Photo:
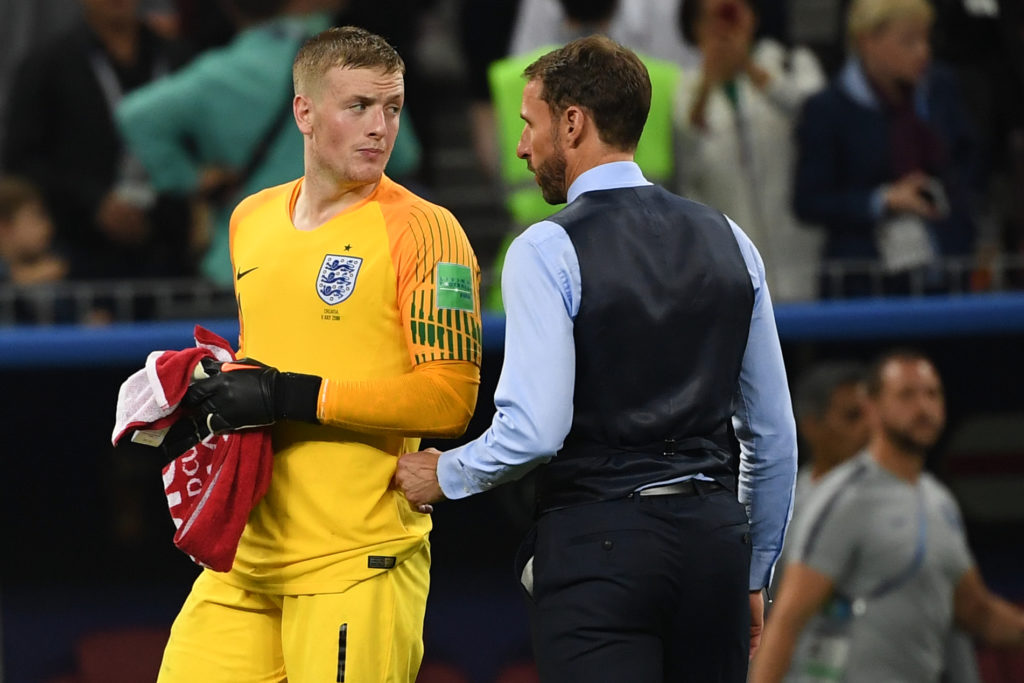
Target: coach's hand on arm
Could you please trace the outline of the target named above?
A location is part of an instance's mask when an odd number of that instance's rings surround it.
[[[216,433],[269,425],[281,419],[291,419],[316,423],[318,395],[322,379],[317,376],[283,372],[252,359],[243,359],[225,363],[204,359],[202,365],[208,377],[194,382],[186,393],[183,404],[195,411],[199,419],[206,424],[209,430]]]
[[[819,610],[832,593],[834,584],[830,578],[802,563],[796,562],[787,566],[770,618],[764,632],[764,642],[753,661],[749,683],[776,683],[782,681],[790,667],[793,654],[799,636],[809,620]]]
[[[444,496],[437,477],[437,465],[441,452],[434,448],[430,448],[422,451],[406,454],[399,457],[394,478],[394,484],[405,495],[411,506],[421,512],[431,512],[432,508],[430,504],[442,500]]]

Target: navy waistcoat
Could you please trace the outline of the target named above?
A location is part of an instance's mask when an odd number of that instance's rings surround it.
[[[656,185],[586,192],[549,220],[563,227],[574,246],[580,264],[582,292],[574,327],[576,360],[573,423],[563,448],[538,474],[538,510],[543,511],[584,502],[624,497],[643,485],[701,472],[734,489],[737,451],[730,425],[753,304],[753,286],[739,246],[724,215],[709,207],[677,196]]]

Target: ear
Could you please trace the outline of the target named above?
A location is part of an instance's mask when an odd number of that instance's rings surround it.
[[[563,113],[560,124],[561,123],[563,138],[570,148],[578,147],[582,141],[583,136],[589,123],[589,119],[583,109],[574,105],[570,105]]]
[[[307,136],[312,134],[313,126],[313,106],[311,98],[300,94],[296,94],[293,100],[293,113],[298,128],[303,135]]]

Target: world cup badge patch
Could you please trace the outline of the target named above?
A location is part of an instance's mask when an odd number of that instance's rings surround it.
[[[319,297],[327,304],[333,306],[345,301],[352,293],[354,289],[359,270],[362,264],[362,258],[357,257],[328,254],[325,258],[318,274],[316,286]]]

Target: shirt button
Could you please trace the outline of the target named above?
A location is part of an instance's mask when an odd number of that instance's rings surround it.
[[[607,551],[609,551],[613,548],[614,544],[611,540],[604,540],[602,544],[602,548]]]

